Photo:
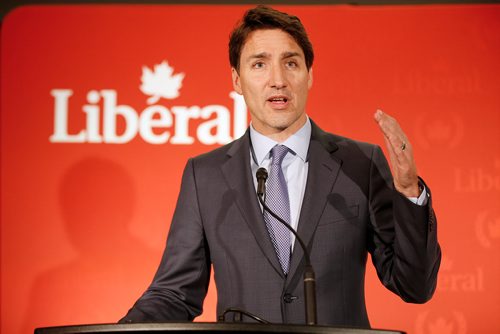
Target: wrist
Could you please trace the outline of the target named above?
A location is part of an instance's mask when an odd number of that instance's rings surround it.
[[[406,197],[419,197],[423,190],[423,189],[418,182],[418,181],[413,184],[409,186],[403,187],[401,185],[395,184],[395,189]]]

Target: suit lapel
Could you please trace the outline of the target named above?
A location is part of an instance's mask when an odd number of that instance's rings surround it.
[[[260,206],[257,197],[250,165],[250,138],[248,129],[244,136],[233,144],[227,153],[228,159],[221,167],[223,174],[230,189],[234,189],[237,195],[235,201],[247,225],[254,235],[256,241],[271,264],[280,275],[284,276],[271,240],[265,224]]]
[[[337,150],[337,146],[333,141],[330,135],[326,134],[311,121],[312,125],[312,131],[310,144],[308,154],[309,165],[307,182],[298,225],[298,233],[304,242],[307,248],[311,249],[310,244],[326,204],[328,195],[331,191],[336,179],[342,163],[340,159],[334,157],[332,153]],[[287,282],[292,282],[295,275],[303,258],[304,253],[297,241],[292,254],[290,270]]]

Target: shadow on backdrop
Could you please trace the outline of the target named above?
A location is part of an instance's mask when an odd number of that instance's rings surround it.
[[[125,168],[113,161],[97,157],[88,157],[72,165],[63,176],[59,188],[59,199],[61,213],[67,234],[67,240],[63,241],[72,245],[77,254],[73,260],[51,269],[37,277],[31,290],[29,305],[25,317],[23,333],[32,333],[35,327],[84,323],[103,323],[116,322],[127,310],[149,282],[161,255],[148,248],[144,243],[130,235],[128,226],[133,216],[136,198],[133,180]],[[51,319],[50,323],[43,319]]]

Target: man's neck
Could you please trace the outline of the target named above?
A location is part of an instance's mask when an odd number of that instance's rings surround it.
[[[312,130],[310,121],[306,116],[306,121],[304,125],[287,139],[279,144],[285,144],[289,148],[304,161],[307,161],[307,156]],[[252,154],[254,161],[257,165],[260,165],[270,151],[277,143],[276,141],[267,136],[263,135],[254,129],[253,124],[250,127],[250,134],[252,149]]]

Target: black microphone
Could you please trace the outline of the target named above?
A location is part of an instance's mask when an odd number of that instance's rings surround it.
[[[265,185],[266,179],[267,181],[268,174],[266,169],[261,167],[261,168],[258,169],[256,173],[256,177],[258,182],[257,189],[257,194],[259,197],[264,195],[266,190]]]
[[[303,250],[305,258],[304,281],[304,291],[305,307],[306,325],[316,325],[317,323],[316,301],[315,280],[315,274],[310,259],[310,255],[303,241],[292,227],[270,209],[265,203],[262,196],[265,194],[265,185],[268,175],[267,170],[261,167],[257,170],[256,174],[257,182],[258,180],[257,191],[258,199],[265,210],[281,223],[289,230],[291,231],[301,246]]]

